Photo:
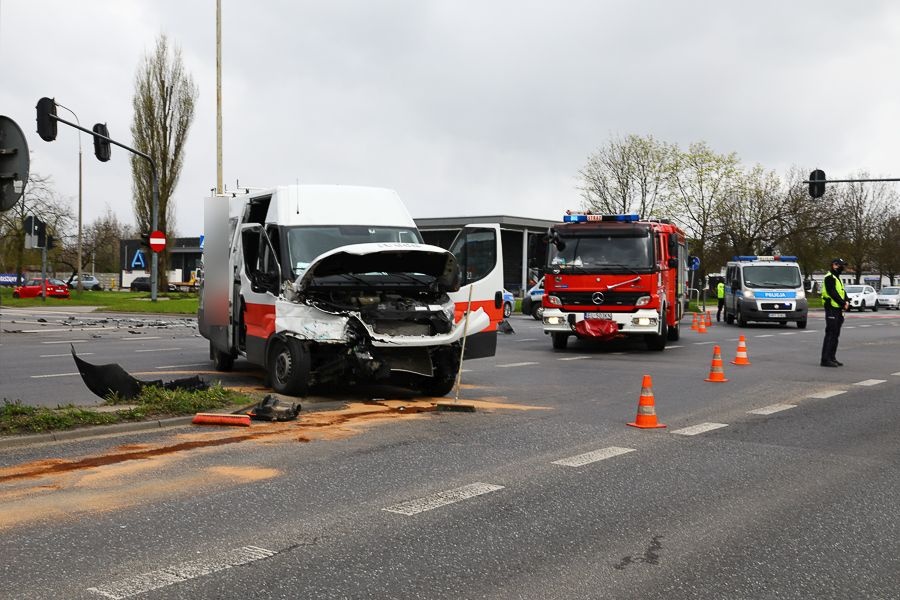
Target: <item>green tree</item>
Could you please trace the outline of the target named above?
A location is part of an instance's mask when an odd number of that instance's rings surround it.
[[[137,69],[133,102],[134,113],[131,131],[135,148],[149,155],[154,161],[158,169],[159,196],[158,229],[174,238],[175,208],[172,199],[183,165],[184,151],[189,129],[193,119],[198,92],[191,76],[184,68],[179,47],[170,45],[166,35],[160,35],[153,52],[148,54]],[[133,203],[137,231],[151,232],[152,218],[152,200],[151,169],[146,160],[138,156],[131,156],[133,183]],[[158,289],[166,290],[169,260],[166,252],[160,254]]]

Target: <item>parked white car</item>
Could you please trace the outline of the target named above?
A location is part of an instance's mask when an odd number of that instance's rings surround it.
[[[878,309],[877,300],[877,294],[875,290],[872,286],[864,285],[847,285],[844,288],[850,302],[850,310],[855,309],[862,311],[868,309],[875,311]]]
[[[877,306],[886,308],[887,309],[896,309],[900,310],[900,287],[885,287],[878,292],[877,297]]]

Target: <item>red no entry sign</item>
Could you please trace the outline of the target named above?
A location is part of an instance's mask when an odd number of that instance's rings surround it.
[[[149,244],[152,251],[157,252],[162,251],[165,247],[166,240],[163,232],[157,230],[152,232],[149,237]]]

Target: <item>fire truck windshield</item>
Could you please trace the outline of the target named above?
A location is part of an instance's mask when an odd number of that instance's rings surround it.
[[[553,268],[558,267],[562,269],[577,268],[581,270],[603,270],[624,268],[631,269],[649,269],[653,266],[652,237],[646,236],[618,236],[560,237],[565,244],[564,248],[560,250],[550,243],[549,267]]]

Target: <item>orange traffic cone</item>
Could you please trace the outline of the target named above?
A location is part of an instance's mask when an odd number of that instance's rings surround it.
[[[721,357],[720,346],[714,345],[713,357],[711,365],[711,369],[708,377],[704,381],[713,382],[728,382],[724,375],[723,366]]]
[[[710,327],[712,326],[711,313],[707,312],[703,313],[705,314],[706,327]]]
[[[696,312],[692,313],[693,318],[692,319],[692,323],[690,329],[696,331],[698,330],[698,316]]]
[[[698,323],[698,328],[697,332],[701,334],[705,334],[707,333],[705,317],[701,316]]]
[[[731,361],[732,364],[742,366],[751,364],[748,357],[745,339],[744,335],[740,335],[738,343],[737,351],[735,360]]]
[[[652,378],[648,375],[644,375],[643,378],[636,419],[635,422],[627,423],[628,426],[639,428],[665,428],[667,425],[658,423],[655,409],[654,396],[652,390]]]

